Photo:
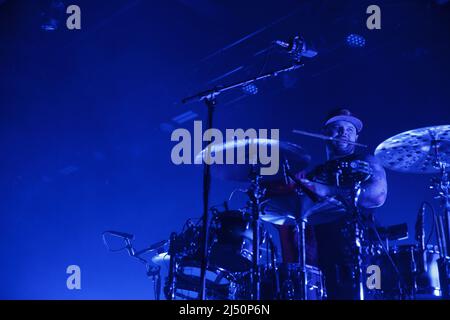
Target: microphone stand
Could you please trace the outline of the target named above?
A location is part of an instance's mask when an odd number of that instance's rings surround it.
[[[304,66],[297,60],[294,65],[269,72],[260,76],[226,86],[217,87],[201,92],[189,97],[184,98],[181,102],[185,104],[197,101],[204,101],[208,111],[207,118],[207,130],[212,128],[214,110],[216,105],[216,99],[219,94],[235,89],[243,87],[266,78],[275,77],[282,73],[296,70]],[[203,207],[201,247],[201,277],[199,299],[205,300],[206,271],[208,263],[208,237],[209,233],[208,228],[209,199],[211,182],[210,161],[205,161],[203,173]],[[253,247],[253,253],[254,257],[253,266],[258,264],[259,254],[258,256],[259,242],[258,245]],[[259,284],[253,283],[253,299],[259,300]],[[258,239],[258,222],[253,221],[254,231],[253,237]],[[206,155],[207,159],[210,160],[210,147],[210,143]],[[254,213],[253,217],[256,218],[258,215]],[[254,270],[255,276],[258,271]],[[260,277],[256,276],[256,281]]]

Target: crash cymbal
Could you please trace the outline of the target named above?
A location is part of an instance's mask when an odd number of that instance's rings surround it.
[[[248,181],[253,172],[260,173],[261,168],[267,168],[273,165],[278,171],[272,175],[262,175],[263,181],[278,181],[283,179],[282,163],[287,160],[292,171],[297,172],[306,168],[310,162],[311,158],[302,147],[292,143],[280,141],[272,139],[256,139],[249,139],[237,140],[221,144],[216,144],[211,147],[211,156],[223,159],[223,164],[215,163],[211,165],[211,173],[213,177],[219,178],[224,180],[243,181]],[[279,156],[278,163],[274,163],[262,164],[259,154],[260,148],[264,148],[269,151],[268,153],[270,161],[275,162],[274,154],[273,152],[274,148],[278,148],[279,152]],[[196,163],[206,158],[207,150],[205,149],[196,156]],[[232,163],[227,165],[226,160],[226,154],[234,154]],[[241,159],[240,164],[236,159],[239,154],[244,155]]]
[[[437,173],[440,169],[439,163],[443,163],[450,164],[450,125],[428,127],[407,131],[392,137],[381,143],[375,150],[375,155],[382,163],[384,167],[396,171],[411,173]]]

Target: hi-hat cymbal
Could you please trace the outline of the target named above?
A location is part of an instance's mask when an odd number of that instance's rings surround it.
[[[245,139],[232,141],[221,144],[214,144],[211,148],[211,157],[223,158],[223,164],[213,163],[211,166],[211,176],[226,180],[241,181],[248,181],[252,172],[260,173],[261,168],[267,168],[275,165],[278,170],[274,175],[262,175],[264,181],[278,181],[283,179],[282,163],[287,160],[292,171],[297,172],[306,168],[310,162],[311,158],[302,147],[289,142],[285,142],[273,139]],[[268,156],[271,161],[275,161],[273,152],[276,147],[279,151],[279,156],[278,163],[274,163],[262,164],[259,155],[260,148],[267,148],[264,150],[269,150]],[[202,159],[206,159],[207,149],[203,149],[196,157],[196,162],[200,162]],[[232,164],[226,164],[226,155],[229,153],[234,155]],[[245,156],[240,159],[241,163],[238,162],[236,157],[240,154]]]
[[[390,138],[380,144],[375,151],[375,155],[382,163],[384,167],[396,171],[411,173],[437,173],[440,169],[439,163],[450,164],[450,125],[441,125],[416,129],[404,132]]]

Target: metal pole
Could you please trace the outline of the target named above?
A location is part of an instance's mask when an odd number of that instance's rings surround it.
[[[208,263],[208,249],[209,223],[208,219],[209,207],[209,200],[211,181],[210,161],[211,151],[211,145],[209,144],[206,153],[206,157],[204,165],[203,178],[203,207],[201,247],[201,264],[200,287],[200,291],[199,296],[200,300],[206,300],[206,271]],[[210,99],[205,99],[208,111],[207,126],[207,130],[211,129],[213,124],[213,119],[214,109],[216,102],[214,96]]]

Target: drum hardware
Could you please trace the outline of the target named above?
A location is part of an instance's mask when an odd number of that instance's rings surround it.
[[[372,174],[371,167],[367,168],[366,172],[362,175],[354,174],[351,175],[347,173],[353,173],[360,165],[360,161],[344,161],[340,160],[330,162],[335,166],[331,171],[334,173],[334,184],[340,186],[341,177],[350,177],[352,190],[351,203],[347,203],[347,201],[341,202],[347,209],[344,211],[350,212],[353,218],[352,225],[354,231],[351,235],[353,245],[352,252],[356,254],[356,259],[351,264],[355,293],[355,299],[360,300],[364,300],[364,285],[362,269],[362,246],[363,238],[358,225],[360,218],[360,213],[358,208],[358,204],[362,189],[362,183],[370,178]],[[306,273],[304,268],[305,264],[305,229],[308,219],[308,215],[303,212],[297,216],[300,218],[296,220],[296,226],[299,236],[298,248],[299,252],[300,268],[302,273],[301,280],[302,297],[306,298]],[[285,161],[283,168],[285,172],[285,181],[287,175],[295,183],[299,191],[299,195],[306,194],[313,203],[318,204],[329,203],[334,200],[336,202],[340,200],[332,197],[320,197],[304,186],[289,170],[289,162]],[[306,133],[306,135],[327,140],[342,140],[326,136]],[[299,133],[305,135],[305,131],[294,130],[294,133]],[[366,145],[352,143],[363,147]]]
[[[387,241],[403,240],[408,238],[408,225],[405,223],[401,223],[403,224],[398,224],[385,227],[376,227],[376,229],[382,240]]]
[[[439,173],[439,176],[432,179],[430,188],[437,191],[436,199],[440,199],[444,209],[442,214],[438,215],[436,222],[437,237],[439,249],[439,277],[442,294],[442,299],[450,299],[449,281],[450,277],[448,262],[450,239],[449,212],[449,195],[450,187],[448,175],[448,168],[450,161],[450,125],[442,125],[411,130],[401,133],[382,142],[375,150],[375,154],[386,168],[396,171],[411,173]]]
[[[293,65],[264,74],[244,81],[231,84],[227,86],[216,86],[215,88],[200,92],[192,96],[182,99],[182,103],[184,104],[196,101],[204,101],[208,111],[207,122],[207,129],[212,129],[213,115],[216,104],[216,99],[220,94],[234,89],[239,89],[263,79],[279,76],[279,74],[293,71],[303,67],[303,65],[300,60],[306,48],[301,48],[298,52],[298,59],[295,59]],[[202,269],[201,278],[202,284],[199,299],[204,300],[205,298],[205,278],[207,265],[208,221],[209,199],[211,174],[209,162],[205,160],[203,176],[203,209],[202,252]],[[257,292],[258,285],[254,285],[254,298],[258,297],[259,293]],[[210,148],[207,153],[207,157],[210,158]],[[254,222],[255,226],[257,230],[257,222]],[[255,277],[258,278],[256,272],[255,270]],[[255,218],[257,215],[255,212],[254,214]],[[256,255],[253,259],[257,259]]]
[[[361,217],[361,213],[359,207],[359,201],[362,191],[362,183],[371,177],[372,173],[371,172],[365,175],[353,177],[353,181],[351,198],[351,202],[343,201],[344,204],[347,204],[347,212],[351,213],[351,218],[347,223],[346,229],[349,246],[348,250],[352,252],[351,256],[353,260],[348,267],[352,268],[352,274],[353,300],[365,300],[365,283],[363,277],[363,254],[364,228],[365,224]],[[352,168],[353,166],[345,161],[343,166],[339,161],[337,181],[341,180],[340,176],[345,168]]]
[[[385,259],[382,259],[378,262],[383,271],[381,281],[383,285],[384,292],[386,299],[393,299],[398,298],[403,300],[420,299],[427,298],[425,299],[437,298],[441,296],[441,288],[438,273],[438,264],[439,254],[433,246],[428,246],[425,250],[425,263],[423,272],[420,269],[420,262],[423,258],[421,251],[418,245],[404,245],[400,246],[395,246],[391,248],[389,254],[392,258],[398,271],[392,269],[393,264]],[[395,281],[397,271],[401,276],[401,282]]]
[[[299,278],[300,282],[299,287],[299,297],[302,301],[307,299],[307,284],[306,261],[306,238],[305,234],[307,219],[304,215],[300,213],[295,221],[295,228],[297,232],[298,237],[297,238],[298,243],[297,243],[299,263],[299,270],[300,274]],[[307,195],[312,201],[317,202],[320,198],[310,190],[305,187],[295,176],[292,172],[289,163],[288,159],[284,159],[283,167],[284,175],[286,180],[291,179],[296,185],[297,194],[301,195],[302,193]]]
[[[258,173],[262,165],[251,161],[246,161],[247,164],[226,165],[214,164],[210,166],[212,175],[223,179],[241,181],[250,181],[250,185],[246,191],[246,193],[249,199],[248,206],[250,213],[252,233],[252,248],[253,252],[251,253],[252,261],[252,286],[253,290],[252,299],[259,299],[260,293],[260,276],[259,267],[260,248],[257,244],[261,242],[260,235],[260,226],[261,218],[265,215],[262,211],[262,205],[264,204],[266,191],[262,182],[270,180],[279,179],[280,173],[274,176],[263,176]],[[214,145],[214,152],[227,152],[232,148],[235,155],[240,152],[240,148],[245,148],[253,144],[258,148],[262,146],[266,147],[272,147],[276,144],[279,150],[280,156],[291,161],[296,169],[301,170],[307,166],[311,158],[301,147],[291,143],[267,139],[254,139],[250,140],[239,140],[232,143],[218,144]],[[208,150],[204,149],[198,156],[203,157]]]
[[[365,300],[365,286],[363,268],[363,260],[365,237],[365,231],[367,223],[363,220],[359,206],[359,202],[363,189],[361,184],[369,179],[373,173],[371,169],[364,169],[362,174],[353,174],[353,170],[359,167],[358,160],[354,161],[342,160],[338,159],[330,162],[332,169],[335,173],[336,179],[335,181],[338,186],[340,181],[346,181],[345,185],[350,185],[350,202],[343,198],[342,202],[346,208],[346,212],[350,215],[342,232],[347,239],[348,246],[346,249],[351,261],[345,266],[351,270],[352,291],[353,300]],[[341,198],[339,195],[337,198]]]
[[[441,254],[438,262],[439,266],[440,276],[442,291],[442,297],[445,299],[450,299],[450,266],[449,262],[450,230],[450,182],[447,170],[448,165],[444,162],[440,161],[440,154],[436,146],[435,148],[436,162],[440,168],[440,177],[438,178],[432,179],[432,187],[437,193],[435,198],[441,200],[441,204],[443,208],[443,212],[437,219],[437,232],[440,245],[440,250]]]
[[[237,295],[233,290],[240,286],[239,279],[241,274],[248,274],[253,277],[253,242],[252,213],[248,210],[220,211],[214,208],[212,214],[209,237],[211,241],[208,247],[208,263],[206,275],[206,287],[205,295],[206,299],[232,299]],[[200,260],[200,234],[201,226],[192,224],[188,221],[180,234],[172,233],[168,252],[156,254],[152,260],[155,264],[166,264],[169,259],[169,272],[164,291],[167,299],[197,299],[200,288],[201,265]],[[271,269],[276,265],[275,248],[270,236],[264,228],[260,228],[258,269],[264,268]]]
[[[436,198],[442,201],[445,212],[434,219],[438,243],[438,248],[428,245],[431,234],[425,242],[425,235],[421,231],[423,224],[424,204],[419,212],[416,228],[416,239],[419,245],[389,246],[389,241],[403,239],[408,236],[406,224],[377,228],[372,217],[368,224],[358,207],[363,182],[370,178],[371,172],[360,175],[352,174],[352,170],[363,164],[350,160],[330,163],[333,169],[329,179],[336,185],[351,186],[348,194],[350,201],[319,197],[306,187],[292,174],[299,167],[305,168],[310,158],[301,147],[286,142],[279,142],[282,164],[282,173],[272,178],[284,180],[284,185],[295,185],[296,197],[310,200],[313,204],[310,208],[293,212],[281,211],[275,213],[269,210],[271,202],[270,192],[265,183],[271,179],[258,174],[258,164],[240,168],[233,166],[220,167],[215,165],[210,166],[211,172],[221,173],[222,178],[241,181],[250,179],[250,185],[245,192],[249,198],[246,208],[232,211],[225,202],[224,211],[208,207],[208,227],[188,221],[180,234],[172,233],[168,241],[161,241],[144,250],[136,251],[132,244],[133,236],[125,233],[113,232],[109,234],[125,239],[125,246],[119,250],[127,250],[130,256],[148,264],[147,275],[154,278],[155,297],[159,298],[160,283],[158,284],[161,266],[169,264],[169,272],[164,288],[166,299],[197,299],[202,290],[201,279],[203,275],[202,252],[202,231],[207,229],[206,268],[204,272],[204,299],[322,299],[325,295],[322,272],[306,264],[305,226],[323,223],[320,219],[314,220],[321,209],[340,203],[346,212],[350,212],[351,218],[341,230],[349,240],[347,249],[353,259],[345,266],[353,273],[354,299],[366,299],[363,281],[364,252],[382,268],[382,289],[379,293],[384,299],[416,299],[448,296],[448,276],[450,269],[448,231],[449,188],[448,165],[450,161],[449,125],[447,130],[437,127],[413,130],[403,137],[385,140],[375,153],[386,167],[405,172],[439,172],[440,175],[431,180],[430,188],[436,191]],[[297,241],[298,263],[278,263],[276,256],[276,248],[270,233],[264,228],[263,221],[274,222],[276,217],[281,224],[294,224],[298,234]],[[149,252],[155,253],[150,262],[140,256]],[[293,171],[290,167],[291,161],[298,165]],[[372,233],[377,237],[378,243],[371,238]],[[224,144],[223,149],[236,147]],[[405,150],[415,153],[409,157]],[[255,141],[256,144],[268,142]]]
[[[170,258],[169,267],[169,273],[168,278],[169,282],[166,290],[165,293],[168,300],[175,300],[176,280],[176,270],[177,272],[176,266],[177,268],[176,254],[175,243],[177,235],[173,232],[170,236],[170,239],[169,244],[170,242],[168,254]]]
[[[117,252],[127,250],[129,255],[145,265],[146,269],[146,276],[152,279],[154,292],[155,300],[160,300],[161,284],[161,267],[158,265],[142,257],[142,255],[159,249],[168,243],[165,241],[160,241],[146,248],[138,251],[137,252],[132,243],[133,238],[134,240],[134,235],[122,232],[112,231],[106,231],[102,233],[103,242],[107,249],[112,252]],[[125,242],[125,247],[118,249],[111,249],[106,238],[107,234],[108,235],[120,238]]]
[[[260,300],[260,277],[259,264],[260,224],[260,218],[259,218],[261,209],[260,205],[261,203],[261,199],[264,197],[266,190],[261,187],[260,183],[261,179],[260,175],[256,173],[254,166],[253,168],[251,178],[251,185],[249,189],[248,194],[250,200],[252,216],[253,241],[252,272],[252,285],[253,289],[252,292],[252,300]]]

